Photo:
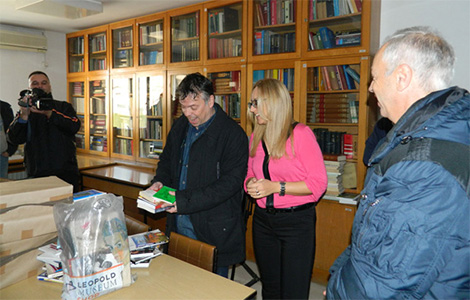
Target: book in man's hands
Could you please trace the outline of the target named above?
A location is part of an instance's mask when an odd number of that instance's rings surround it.
[[[177,190],[166,186],[163,186],[163,187],[157,190],[150,189],[144,190],[139,192],[139,196],[155,204],[157,204],[162,201],[173,205],[176,200],[175,196],[168,193],[171,191],[175,191]]]
[[[152,202],[139,196],[137,200],[137,207],[147,211],[154,214],[160,212],[165,211],[175,206],[172,205],[163,207],[163,204],[167,202],[165,202],[161,201],[156,204],[152,201]]]

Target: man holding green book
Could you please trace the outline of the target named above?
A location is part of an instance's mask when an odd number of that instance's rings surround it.
[[[240,126],[226,114],[220,106],[215,103],[213,86],[211,81],[199,73],[193,73],[185,77],[176,90],[183,114],[173,125],[158,164],[157,171],[150,188],[157,189],[166,186],[176,189],[174,207],[168,209],[166,232],[168,236],[173,231],[218,247],[217,274],[228,277],[228,266],[241,262],[245,257],[245,231],[242,210],[242,185],[247,172],[248,150],[248,138]]]

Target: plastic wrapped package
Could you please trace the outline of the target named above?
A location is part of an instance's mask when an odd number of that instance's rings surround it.
[[[60,246],[62,250],[61,259],[64,271],[64,284],[62,294],[62,299],[92,299],[132,284],[130,264],[130,256],[125,219],[123,211],[123,199],[110,194],[103,194],[69,204],[61,203],[54,206],[54,218],[58,232]]]

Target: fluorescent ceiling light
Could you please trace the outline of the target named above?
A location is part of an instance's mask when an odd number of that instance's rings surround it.
[[[100,0],[16,0],[16,9],[36,13],[71,19],[81,18],[96,14],[103,12],[102,4]]]

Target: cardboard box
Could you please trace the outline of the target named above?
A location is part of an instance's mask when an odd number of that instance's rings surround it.
[[[39,274],[44,263],[36,259],[39,247],[58,237],[53,215],[53,205],[59,201],[73,201],[73,186],[53,176],[48,177],[0,183],[0,289],[20,281]]]
[[[0,210],[7,208],[28,204],[38,204],[53,201],[61,200],[73,196],[73,186],[54,176],[47,177],[5,182],[0,182]]]

